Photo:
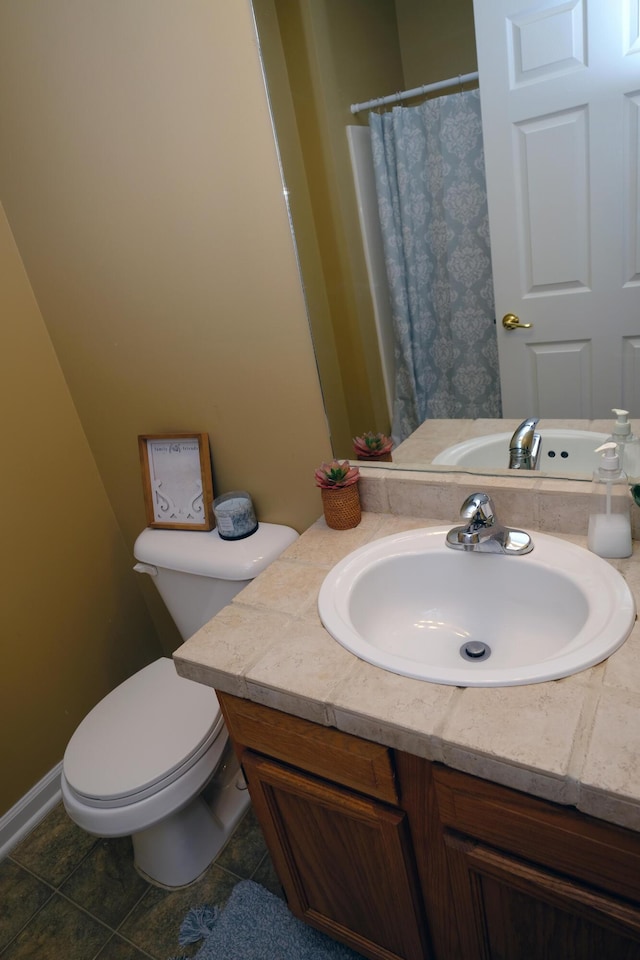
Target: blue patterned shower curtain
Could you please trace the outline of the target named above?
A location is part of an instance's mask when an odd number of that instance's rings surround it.
[[[475,90],[430,100],[416,107],[397,107],[382,115],[372,113],[369,118],[380,216],[392,306],[395,340],[396,377],[392,434],[397,444],[428,418],[501,417],[501,404],[479,94]]]

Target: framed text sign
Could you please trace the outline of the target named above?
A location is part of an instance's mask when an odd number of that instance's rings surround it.
[[[143,480],[143,489],[148,525],[152,527],[208,531],[214,526],[212,506],[213,498],[213,487],[208,435],[196,433],[176,433],[163,435],[142,435],[138,438]]]

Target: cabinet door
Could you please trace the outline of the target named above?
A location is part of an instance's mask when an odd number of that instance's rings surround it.
[[[242,760],[254,807],[292,912],[313,926],[374,960],[429,960],[430,956],[426,943],[426,930],[405,814],[395,808],[310,776],[246,750]]]
[[[463,942],[463,953],[467,960],[640,960],[640,910],[624,901],[609,897],[596,890],[470,840],[448,833],[446,837],[459,933]]]

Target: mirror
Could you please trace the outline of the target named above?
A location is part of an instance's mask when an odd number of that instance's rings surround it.
[[[427,421],[399,446],[395,453],[396,467],[406,470],[455,473],[486,477],[508,477],[516,482],[542,478],[590,482],[599,457],[595,450],[611,436],[612,421],[600,420],[541,420],[535,428],[541,438],[534,469],[508,469],[510,440],[519,424],[516,420],[433,420]],[[633,462],[635,470],[629,469],[630,463],[624,465],[630,476],[637,472],[635,449],[632,449],[626,459]],[[447,451],[450,456],[441,463],[442,451]],[[636,430],[640,424],[633,420],[632,431]]]
[[[352,438],[368,430],[389,432],[390,416],[360,225],[346,127],[367,125],[367,113],[352,115],[349,105],[477,70],[472,0],[252,0],[273,120],[280,155],[333,447],[336,457],[353,458]],[[433,469],[427,455],[414,461],[396,461],[389,469]],[[496,420],[488,434],[508,429]]]

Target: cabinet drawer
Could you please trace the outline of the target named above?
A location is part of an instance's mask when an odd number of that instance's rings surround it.
[[[248,748],[298,767],[313,774],[379,799],[394,803],[399,800],[391,752],[388,748],[330,728],[224,693],[217,693],[218,698],[230,735],[239,754]]]
[[[441,821],[447,827],[533,862],[582,880],[604,890],[640,903],[640,835],[587,816],[570,807],[564,807],[442,767],[434,768],[434,780]]]

